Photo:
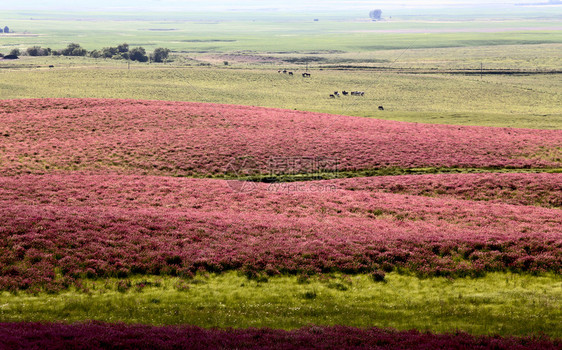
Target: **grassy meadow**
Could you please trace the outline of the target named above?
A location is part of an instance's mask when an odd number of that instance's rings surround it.
[[[493,334],[526,336],[541,333],[557,338],[562,337],[562,316],[560,301],[562,297],[562,280],[560,276],[548,275],[537,277],[508,273],[493,273],[478,279],[465,278],[449,279],[440,277],[424,279],[394,272],[386,275],[384,282],[375,282],[367,275],[342,275],[259,277],[250,279],[239,273],[230,272],[217,275],[201,275],[189,280],[167,277],[141,276],[125,279],[85,280],[80,287],[56,294],[0,293],[0,318],[4,322],[31,321],[53,321],[77,322],[91,320],[160,325],[188,324],[209,328],[238,328],[261,327],[288,329],[299,328],[310,324],[392,328],[403,330],[415,329],[440,333],[455,331],[461,329],[472,334],[485,335]]]
[[[0,53],[7,54],[12,48],[24,49],[36,45],[60,50],[73,41],[90,50],[127,43],[132,47],[143,46],[149,52],[159,46],[173,50],[167,63],[142,63],[84,57],[21,57],[16,61],[0,60],[0,99],[76,97],[188,101],[270,107],[410,122],[562,130],[562,57],[562,30],[557,17],[561,9],[550,10],[533,10],[531,18],[518,11],[503,21],[480,14],[448,21],[428,14],[425,20],[415,20],[406,13],[384,22],[373,22],[356,14],[319,14],[317,23],[314,15],[263,14],[259,19],[248,13],[197,14],[115,13],[68,14],[56,12],[2,11],[0,25],[9,25],[16,33],[0,35]],[[384,282],[375,282],[367,275],[285,276],[250,278],[234,271],[218,275],[198,275],[194,278],[146,276],[82,280],[81,285],[53,294],[24,291],[0,292],[0,322],[39,321],[77,322],[87,320],[151,324],[189,324],[205,327],[263,327],[293,329],[312,324],[426,330],[439,333],[461,330],[472,334],[527,335],[543,334],[562,339],[562,278],[554,274],[535,275],[496,271],[479,278],[418,278],[407,273],[389,272]],[[328,97],[335,91],[365,91],[365,96]],[[284,69],[295,72],[293,76],[277,72]],[[310,79],[300,76],[305,71],[312,73]]]
[[[24,57],[20,62],[9,62],[9,67],[1,70],[0,94],[4,99],[23,98],[69,97],[123,98],[190,101],[261,106],[413,122],[549,129],[559,129],[562,125],[562,114],[559,107],[561,98],[562,82],[549,74],[515,75],[491,75],[481,76],[456,74],[421,74],[364,70],[310,69],[312,78],[304,78],[298,73],[305,72],[305,67],[288,66],[295,72],[294,76],[277,72],[280,67],[194,66],[181,66],[174,64],[133,64],[129,70],[126,62],[77,58],[34,58]],[[365,96],[344,96],[334,99],[328,98],[333,91],[365,91]],[[382,104],[384,111],[376,109]],[[47,68],[50,62],[55,68]]]

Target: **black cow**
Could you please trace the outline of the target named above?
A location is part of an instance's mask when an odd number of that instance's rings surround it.
[[[384,110],[384,108],[381,104],[381,106],[378,106],[378,109],[382,111]]]

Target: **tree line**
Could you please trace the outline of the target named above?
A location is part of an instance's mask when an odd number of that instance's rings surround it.
[[[16,48],[11,51],[9,55],[22,56],[20,55],[37,56],[89,56],[95,58],[102,58],[121,59],[142,62],[148,62],[149,60],[153,62],[164,62],[168,57],[170,50],[166,48],[157,48],[149,55],[143,47],[138,47],[130,48],[126,42],[115,47],[106,47],[100,50],[96,50],[88,51],[76,43],[72,43],[62,50],[53,50],[50,48],[43,48],[39,46],[28,47],[25,51]]]

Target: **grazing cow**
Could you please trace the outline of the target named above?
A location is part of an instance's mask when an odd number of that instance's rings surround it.
[[[293,74],[293,72],[288,72],[288,74],[292,76]]]
[[[54,65],[49,65],[49,68],[54,68]]]
[[[278,70],[278,73],[281,73],[281,70]]]
[[[307,72],[301,74],[303,75],[301,76],[306,77],[311,77],[311,74],[309,73],[305,73]]]
[[[340,93],[337,91],[335,91],[334,94],[335,96],[340,97]]]
[[[348,92],[344,90],[345,91],[342,91],[343,96],[344,95],[348,95],[349,93]]]
[[[331,98],[335,98],[335,95],[331,94],[328,96]]]
[[[384,110],[384,108],[381,104],[381,106],[378,106],[378,109],[382,111]]]
[[[358,91],[353,91],[352,90],[351,95],[360,96],[364,96],[364,92]]]
[[[283,70],[282,73],[286,74],[287,72],[287,70]]]

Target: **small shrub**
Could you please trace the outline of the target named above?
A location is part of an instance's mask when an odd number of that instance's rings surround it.
[[[189,291],[190,287],[186,282],[182,281],[178,281],[174,286],[175,289],[180,292],[185,292]]]
[[[308,300],[312,300],[316,298],[317,296],[317,295],[316,291],[312,290],[314,291],[308,291],[303,294],[303,298]]]
[[[139,292],[141,292],[144,288],[155,285],[153,284],[155,283],[148,281],[144,280],[142,281],[136,282],[134,286],[136,291]]]
[[[124,293],[130,289],[131,287],[131,282],[127,280],[119,280],[117,284],[117,291],[123,293]]]
[[[299,274],[297,277],[297,283],[300,284],[309,284],[310,282],[310,276],[306,274]]]
[[[332,283],[327,284],[328,288],[335,289],[341,291],[347,291],[348,289],[348,287],[342,283],[336,282]]]
[[[393,271],[394,270],[394,266],[392,264],[388,263],[383,263],[382,267],[383,271],[388,273]]]
[[[243,275],[249,280],[253,280],[259,283],[267,283],[268,281],[268,276],[263,273],[250,268],[248,268],[243,270]]]
[[[200,279],[193,279],[188,283],[196,285],[199,284],[204,285],[202,284],[206,284],[209,283],[205,281]]]
[[[374,282],[381,282],[385,281],[385,272],[384,272],[380,270],[376,270],[371,273],[371,277]]]

